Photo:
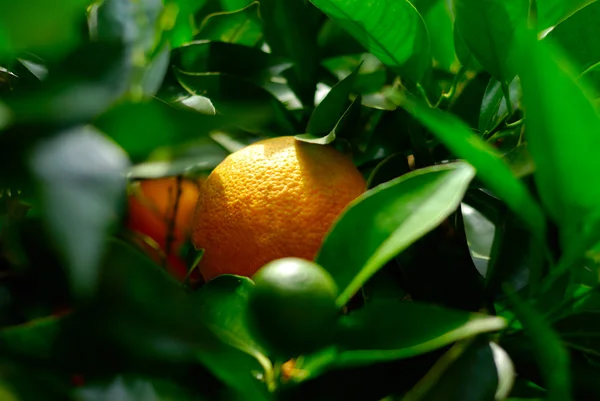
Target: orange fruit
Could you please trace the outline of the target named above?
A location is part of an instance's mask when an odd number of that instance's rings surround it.
[[[328,344],[335,330],[336,320],[339,314],[336,304],[338,289],[331,275],[320,266],[310,261],[297,258],[284,258],[267,263],[252,278],[255,284],[248,298],[248,312],[250,327],[256,337],[266,345],[276,357],[287,358],[312,352]]]
[[[159,249],[155,249],[146,243],[140,244],[157,263],[162,263],[165,253],[167,256],[167,270],[176,278],[181,281],[186,277],[188,269],[186,262],[179,254],[180,249],[190,238],[191,223],[199,193],[199,183],[185,178],[181,180],[180,193],[176,214],[174,215],[177,193],[177,180],[174,176],[165,178],[149,179],[134,183],[134,193],[128,197],[128,212],[126,226],[132,231],[146,236],[155,241]],[[169,232],[172,227],[172,237],[170,241],[170,249],[167,253],[167,244]]]
[[[292,135],[259,141],[231,154],[214,169],[203,184],[192,226],[192,242],[196,248],[206,250],[199,264],[200,273],[207,281],[221,274],[252,276],[260,267],[273,260],[286,257],[295,257],[311,260],[315,257],[326,234],[338,216],[350,202],[365,191],[365,180],[350,158],[327,145],[310,144],[296,140]]]

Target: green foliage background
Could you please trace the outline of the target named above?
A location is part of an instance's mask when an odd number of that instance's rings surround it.
[[[372,400],[376,401],[599,400],[600,306],[598,270],[600,231],[600,115],[600,2],[587,0],[101,0],[0,1],[0,400]],[[254,283],[249,278],[227,275],[195,287],[176,282],[134,245],[123,226],[128,181],[143,179],[207,174],[231,152],[260,139],[293,134],[298,140],[335,147],[350,154],[367,181],[370,190],[347,209],[325,239],[316,261],[332,274],[341,292],[336,302],[342,313],[330,345],[284,366],[248,331],[245,306]],[[190,269],[199,255],[189,249]]]

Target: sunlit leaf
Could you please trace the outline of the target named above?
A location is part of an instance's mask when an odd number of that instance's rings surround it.
[[[411,3],[405,0],[400,0],[393,3],[385,0],[378,0],[370,2],[369,7],[365,9],[365,4],[359,0],[310,0],[322,11],[348,32],[368,50],[381,60],[386,65],[399,73],[416,82],[420,82],[425,72],[431,66],[430,45],[426,27],[422,18]]]
[[[475,171],[469,164],[460,162],[450,164],[435,166],[415,171],[376,187],[354,201],[338,220],[326,238],[315,260],[331,273],[341,291],[337,301],[339,306],[345,305],[361,286],[388,261],[432,229],[457,208]]]

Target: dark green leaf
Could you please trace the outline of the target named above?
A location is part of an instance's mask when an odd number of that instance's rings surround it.
[[[471,163],[477,170],[478,177],[499,197],[535,231],[539,233],[540,239],[545,229],[545,218],[540,208],[528,191],[524,184],[517,179],[492,147],[473,134],[466,125],[451,115],[429,107],[413,99],[406,98],[402,103],[405,108],[418,119],[455,154]]]
[[[335,127],[347,108],[349,101],[349,97],[352,91],[354,83],[362,62],[347,76],[334,86],[316,108],[313,112],[307,126],[306,132],[316,136],[322,135],[330,132]]]
[[[545,40],[549,40],[561,47],[565,54],[576,67],[575,72],[579,74],[596,64],[600,61],[600,44],[594,39],[600,35],[600,26],[598,22],[600,19],[600,2],[592,2],[569,17],[560,23],[546,36]]]
[[[96,120],[94,124],[124,148],[134,162],[138,162],[143,160],[158,147],[177,144],[206,137],[211,130],[226,126],[227,122],[220,116],[208,116],[192,111],[172,107],[158,100],[152,100],[138,103],[121,103],[110,109]]]
[[[460,32],[456,23],[455,23],[453,27],[453,34],[455,50],[458,59],[463,67],[473,70],[478,71],[482,70],[483,68],[479,63],[469,48],[463,36]]]
[[[327,236],[315,260],[332,274],[341,291],[337,301],[340,307],[346,304],[361,286],[388,261],[432,229],[457,208],[469,183],[475,174],[474,168],[465,163],[460,162],[443,165],[433,166],[410,173],[372,189],[352,203],[339,219]]]
[[[255,46],[263,39],[262,22],[259,15],[259,2],[255,1],[242,9],[234,11],[218,13],[210,15],[205,19],[200,27],[200,32],[193,37],[199,40],[203,39],[249,46]]]
[[[450,399],[469,401],[485,401],[502,400],[506,398],[514,382],[515,375],[513,363],[507,353],[497,344],[480,339],[472,341],[463,341],[457,344],[444,354],[432,368],[420,383],[418,383],[401,401],[439,401]]]
[[[295,118],[278,99],[264,89],[255,85],[251,82],[232,75],[216,73],[190,73],[177,70],[176,75],[181,85],[192,94],[208,97],[214,105],[217,111],[229,119],[230,123],[252,132],[274,135],[294,134],[298,132],[298,123]]]
[[[413,0],[412,3],[421,14],[425,22],[428,31],[431,44],[431,52],[435,65],[444,70],[450,70],[454,67],[457,60],[455,49],[453,30],[453,16],[450,7],[450,3],[444,0]]]
[[[360,115],[361,108],[361,96],[358,96],[353,100],[344,113],[338,120],[328,134],[322,137],[308,133],[296,135],[296,139],[306,142],[324,145],[331,143],[338,137],[344,137],[347,132],[355,131],[355,129],[352,125],[355,121],[356,117]]]
[[[485,137],[486,134],[494,130],[504,121],[509,117],[507,102],[502,89],[502,84],[497,80],[492,78],[488,85],[481,104],[479,120],[479,129],[480,135]],[[519,104],[521,96],[520,82],[518,76],[509,84],[510,100],[514,110]]]
[[[60,331],[62,318],[52,316],[31,321],[24,324],[6,328],[0,331],[0,348],[4,353],[21,357],[25,356],[37,359],[50,358],[56,338]]]
[[[563,343],[568,347],[586,353],[590,356],[600,356],[600,311],[595,310],[593,311],[587,311],[574,314],[565,317],[553,323],[553,327],[562,339]]]
[[[596,100],[595,104],[597,105],[597,100],[600,99],[600,63],[597,63],[589,68],[580,75],[579,80],[581,86],[586,87],[587,85],[587,89],[591,98]]]
[[[317,75],[319,62],[318,58],[317,31],[321,16],[311,4],[303,0],[282,1],[278,0],[261,0],[260,3],[264,34],[273,54],[285,57],[293,63],[291,70],[293,77],[290,85],[301,101],[306,107],[312,107],[314,100],[314,95],[318,79]]]
[[[410,2],[402,0],[391,3],[383,0],[372,1],[369,5],[369,11],[365,12],[364,3],[359,0],[310,0],[322,11],[347,31],[369,51],[377,57],[390,68],[415,82],[420,82],[424,75],[431,66],[430,45],[426,27],[422,18]]]
[[[516,28],[526,23],[528,15],[529,0],[516,0],[512,1],[496,0],[481,1],[477,0],[455,0],[454,4],[456,16],[456,26],[476,60],[499,81],[509,83],[517,74],[511,63],[513,56],[512,51],[515,32]]]
[[[518,61],[516,65],[520,74],[525,112],[528,149],[535,163],[534,177],[543,204],[552,218],[565,230],[578,229],[578,224],[582,223],[590,212],[596,212],[600,203],[600,187],[588,184],[600,175],[600,162],[594,150],[600,148],[600,120],[594,107],[565,65],[566,61],[547,43],[537,41],[531,32],[522,32],[520,36]]]
[[[430,304],[411,301],[384,300],[374,300],[357,311],[341,317],[335,341],[336,352],[325,350],[318,354],[307,356],[298,369],[307,370],[305,379],[319,373],[328,366],[346,368],[373,364],[412,357],[442,348],[460,340],[478,335],[478,334],[500,330],[506,326],[505,320],[498,317],[444,308]]]
[[[92,294],[95,290],[99,264],[103,251],[104,236],[111,224],[119,214],[119,204],[124,196],[126,187],[125,173],[130,163],[123,150],[92,127],[77,127],[40,142],[34,148],[30,161],[30,167],[39,184],[40,195],[43,202],[44,214],[51,237],[67,263],[73,291],[76,296],[86,297]]]
[[[540,314],[530,306],[519,299],[517,295],[511,289],[506,292],[513,304],[514,312],[521,322],[526,333],[531,339],[534,352],[548,392],[547,399],[550,401],[567,401],[572,400],[569,367],[569,356],[560,339],[556,332],[545,322]]]
[[[410,169],[407,158],[404,154],[399,153],[395,153],[382,160],[371,173],[367,182],[367,187],[370,189],[375,187],[380,184],[390,181],[406,173],[410,172]]]

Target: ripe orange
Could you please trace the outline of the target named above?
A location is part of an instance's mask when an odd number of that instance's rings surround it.
[[[134,193],[128,197],[128,212],[126,225],[130,230],[148,237],[155,241],[159,248],[160,253],[147,244],[142,244],[143,247],[157,263],[161,263],[164,256],[167,252],[167,244],[171,223],[173,229],[170,249],[167,258],[167,267],[169,272],[180,281],[186,277],[188,268],[183,258],[179,255],[179,251],[186,241],[189,241],[192,218],[199,193],[199,183],[185,178],[181,180],[180,194],[175,217],[174,212],[177,195],[177,179],[173,177],[143,180],[134,184]]]
[[[203,248],[205,252],[199,266],[200,272],[206,281],[220,274],[234,274],[251,277],[260,267],[273,260],[286,257],[297,257],[309,260],[314,259],[327,232],[342,210],[354,199],[365,191],[365,180],[350,158],[331,147],[297,141],[292,135],[259,141],[230,155],[213,170],[204,183],[197,205],[192,228],[192,243],[198,248]]]
[[[336,319],[339,313],[336,304],[338,289],[331,275],[320,266],[312,262],[297,258],[283,258],[267,263],[252,278],[255,284],[248,298],[249,326],[258,339],[265,343],[275,356],[284,359],[312,352],[326,345],[330,340],[335,330]]]

